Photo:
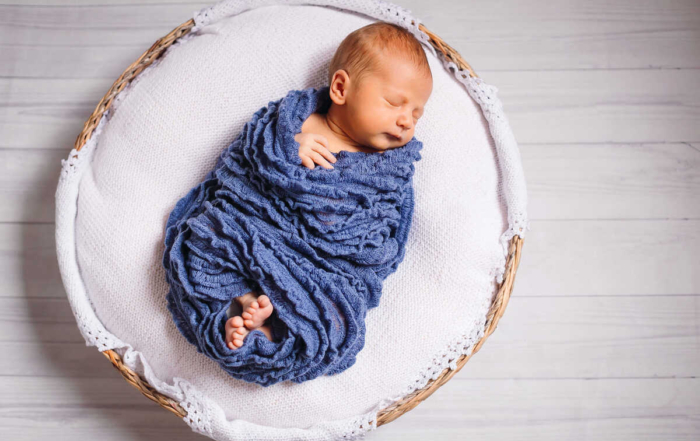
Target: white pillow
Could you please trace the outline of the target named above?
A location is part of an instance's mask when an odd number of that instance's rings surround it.
[[[334,439],[374,428],[377,412],[423,385],[449,366],[455,369],[458,355],[470,352],[484,332],[485,316],[504,270],[507,241],[516,233],[523,237],[526,226],[525,189],[519,154],[493,86],[446,69],[454,64],[437,58],[429,44],[425,47],[434,78],[433,91],[414,136],[425,144],[414,175],[415,210],[404,261],[385,281],[380,307],[368,311],[366,343],[353,366],[339,375],[322,377],[299,384],[287,382],[265,388],[229,377],[213,360],[199,353],[177,330],[166,307],[167,284],[162,263],[165,222],[175,203],[201,180],[256,110],[292,90],[325,85],[329,62],[338,44],[349,33],[378,19],[406,25],[418,20],[394,5],[372,0],[357,0],[333,7],[302,5],[273,5],[245,11],[252,3],[229,0],[195,14],[195,30],[181,39],[122,91],[86,145],[64,162],[56,198],[57,251],[64,283],[85,341],[101,350],[114,349],[157,390],[178,400],[189,413],[185,420],[194,430],[216,439]]]

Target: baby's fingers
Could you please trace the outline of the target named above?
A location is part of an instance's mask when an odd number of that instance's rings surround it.
[[[318,152],[314,151],[309,154],[309,155],[313,160],[316,163],[322,166],[327,169],[333,169],[334,167],[327,162],[323,157]]]
[[[302,164],[303,165],[310,169],[314,169],[315,167],[315,165],[312,159],[309,157],[305,155],[300,155]]]
[[[318,134],[314,134],[316,133],[312,134],[311,133],[311,137],[317,142],[327,148],[328,148],[329,144],[327,139],[325,136]]]
[[[322,155],[331,162],[334,163],[338,160],[337,159],[326,147],[322,145],[317,144],[312,146],[312,149]]]

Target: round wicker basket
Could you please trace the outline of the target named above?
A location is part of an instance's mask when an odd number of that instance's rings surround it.
[[[510,241],[503,281],[499,286],[487,315],[486,326],[483,337],[478,341],[470,355],[461,355],[457,360],[455,369],[446,368],[435,380],[431,380],[421,389],[417,390],[390,406],[381,410],[377,415],[376,427],[389,423],[415,407],[453,377],[482,346],[486,340],[495,330],[505,310],[513,288],[516,272],[519,264],[523,242],[521,236],[515,235]],[[138,75],[165,52],[165,50],[177,40],[190,32],[194,25],[194,19],[190,19],[174,29],[170,33],[159,39],[120,75],[100,101],[91,115],[84,124],[82,131],[76,139],[74,148],[78,152],[91,137],[104,112],[110,108],[115,97]],[[128,383],[137,388],[145,396],[181,418],[187,417],[187,412],[174,400],[158,392],[144,379],[124,364],[119,354],[111,349],[103,352]],[[463,75],[477,76],[469,64],[451,47],[439,37],[420,24],[419,28],[428,35],[434,48],[458,66]]]

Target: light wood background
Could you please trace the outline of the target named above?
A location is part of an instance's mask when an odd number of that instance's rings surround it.
[[[368,440],[700,440],[700,195],[700,0],[461,1],[449,0],[399,2],[460,52],[486,82],[496,85],[522,153],[529,194],[532,229],[527,235],[514,292],[501,323],[482,350],[446,385],[408,414],[368,435]],[[159,38],[209,4],[173,0],[0,0],[0,405],[0,440],[186,440],[205,439],[129,386],[94,348],[86,347],[69,308],[56,263],[54,236],[54,195],[61,163],[97,102],[126,67]]]

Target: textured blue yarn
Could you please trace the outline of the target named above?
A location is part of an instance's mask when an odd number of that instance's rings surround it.
[[[414,201],[412,182],[415,162],[421,159],[422,143],[414,137],[406,145],[379,153],[337,152],[333,171],[317,165],[312,170],[302,165],[295,136],[306,119],[314,112],[324,113],[330,105],[328,86],[293,91],[257,111],[235,140],[221,154],[213,170],[176,205],[167,220],[163,263],[170,289],[165,299],[178,329],[197,350],[214,360],[232,377],[266,386],[287,380],[299,383],[324,375],[338,374],[353,365],[365,341],[366,311],[379,305],[383,280],[396,270],[403,257],[412,218]],[[224,333],[227,311],[233,299],[252,290],[268,295],[275,309],[270,319],[274,341],[269,341],[259,328],[248,333],[242,347],[232,350],[226,346]]]

